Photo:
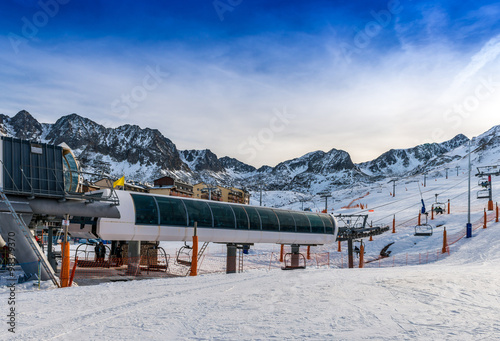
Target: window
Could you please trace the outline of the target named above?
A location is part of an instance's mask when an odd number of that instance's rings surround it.
[[[136,219],[136,225],[158,225],[158,211],[156,203],[154,197],[150,196],[131,194],[134,203]]]
[[[247,214],[244,208],[240,206],[234,205],[231,206],[236,217],[236,225],[237,229],[249,229],[249,222]],[[259,230],[260,228],[260,222],[258,218],[257,216],[257,218],[259,222]]]
[[[261,230],[261,219],[257,211],[254,207],[244,207],[245,210],[248,215],[250,227],[251,230]]]
[[[70,192],[75,192],[78,190],[79,178],[78,166],[72,154],[69,152],[63,155],[64,161],[63,166],[64,166],[65,186],[65,191]]]
[[[232,210],[230,206],[228,205],[221,204],[209,202],[209,205],[212,211],[214,219],[214,227],[219,228],[228,228],[235,229],[235,218]]]
[[[309,233],[311,232],[311,228],[310,223],[307,217],[304,213],[296,212],[291,212],[295,221],[296,225],[296,231],[299,232],[305,233]]]
[[[160,225],[186,226],[187,226],[187,217],[186,210],[182,201],[167,197],[155,197],[160,211]]]
[[[198,222],[199,227],[213,227],[212,220],[212,215],[209,207],[206,202],[197,201],[189,200],[182,200],[185,205],[187,209],[189,221],[189,226],[194,226],[194,221]]]
[[[295,232],[295,222],[292,216],[289,212],[276,210],[274,212],[277,216],[279,220],[280,231],[283,232]]]
[[[257,210],[261,218],[262,226],[262,230],[273,231],[279,231],[279,225],[278,220],[275,214],[271,209],[258,208],[255,210]]]
[[[320,216],[326,228],[326,233],[329,234],[333,234],[333,228],[334,230],[333,221],[330,215],[321,214]]]
[[[316,214],[311,213],[307,213],[306,215],[308,218],[311,224],[311,232],[314,233],[325,233],[325,230],[323,222],[321,218]]]

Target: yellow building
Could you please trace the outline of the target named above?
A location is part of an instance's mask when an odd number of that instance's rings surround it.
[[[220,189],[206,184],[204,182],[200,182],[200,183],[193,185],[193,197],[199,199],[203,199],[208,200],[211,196],[211,200],[220,201],[222,201],[221,197],[221,193]],[[209,195],[209,191],[211,187],[212,188],[211,192]]]
[[[225,188],[227,187],[218,186],[221,192],[221,197],[222,201],[226,202],[235,203],[245,204],[249,204],[249,201],[250,195],[247,191],[233,187]]]

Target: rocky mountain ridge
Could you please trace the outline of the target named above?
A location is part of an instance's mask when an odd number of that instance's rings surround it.
[[[463,146],[470,140],[462,134],[442,143],[428,143],[405,149],[392,149],[371,161],[354,164],[348,152],[335,149],[310,152],[300,157],[282,162],[274,167],[264,166],[258,169],[228,156],[220,158],[208,149],[200,150],[178,150],[173,142],[156,129],[144,128],[134,125],[125,125],[114,128],[107,128],[87,118],[74,114],[60,117],[54,124],[39,123],[31,114],[24,110],[11,117],[0,114],[0,132],[10,136],[55,144],[64,142],[72,148],[86,170],[104,172],[117,177],[125,174],[127,178],[151,182],[154,178],[169,174],[194,183],[201,181],[246,187],[255,189],[263,185],[269,190],[294,190],[315,193],[357,183],[368,183],[378,180],[414,175],[463,157]],[[500,145],[500,126],[496,126],[480,136],[477,141],[484,150],[495,149]]]

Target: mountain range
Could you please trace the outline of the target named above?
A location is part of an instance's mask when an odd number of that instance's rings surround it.
[[[234,158],[226,156],[220,158],[208,149],[200,150],[178,150],[175,144],[156,129],[142,128],[136,125],[123,125],[116,128],[107,128],[87,118],[74,114],[63,116],[52,124],[38,122],[29,112],[22,110],[12,117],[0,113],[0,133],[10,136],[53,144],[64,142],[72,148],[82,165],[85,171],[99,173],[103,172],[115,177],[123,175],[128,179],[150,183],[154,179],[165,175],[169,175],[194,183],[200,181],[245,187],[251,189],[256,189],[262,186],[269,190],[292,190],[313,193],[317,193],[351,185],[355,183],[370,183],[404,177],[443,168],[464,158],[469,139],[461,133],[448,141],[440,143],[428,143],[405,149],[391,149],[373,160],[357,164],[353,163],[348,152],[342,150],[332,149],[327,152],[315,151],[294,159],[281,162],[274,167],[264,166],[257,169]],[[477,137],[474,149],[480,162],[481,158],[492,159],[483,155],[500,153],[500,126],[496,126]]]

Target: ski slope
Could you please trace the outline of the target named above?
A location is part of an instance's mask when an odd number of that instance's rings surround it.
[[[28,283],[17,285],[16,299],[17,322],[15,334],[7,332],[7,325],[3,323],[0,340],[261,340],[278,339],[347,340],[495,340],[500,332],[500,244],[500,223],[489,223],[488,228],[475,230],[471,239],[461,239],[450,247],[450,255],[425,265],[359,269],[323,268],[292,271],[269,270],[255,270],[233,275],[215,274],[192,277],[109,283],[91,286],[54,289],[44,282],[41,290]],[[438,225],[432,237],[414,237],[410,219],[415,219],[420,209],[419,177],[397,185],[396,197],[389,196],[389,186],[380,193],[375,189],[359,202],[368,205],[369,221],[391,223],[396,216],[396,234],[390,232],[375,237],[373,242],[366,241],[366,259],[376,258],[384,245],[394,242],[390,249],[395,257],[441,249],[443,227],[451,235],[464,231],[467,220],[467,187],[466,174],[453,177],[428,178],[426,187],[420,187],[428,210],[437,192],[439,201],[451,200],[452,214],[438,215],[432,223]],[[337,192],[338,202],[333,202],[334,214],[360,213],[361,209],[343,210],[339,208],[367,191],[365,187]],[[477,182],[473,179],[471,222],[481,219],[487,201],[474,199]],[[1,299],[0,316],[8,315],[6,299]],[[255,245],[256,250],[275,249],[277,245]],[[335,252],[338,245],[328,245],[317,249]],[[7,288],[0,287],[2,298],[8,293]],[[293,208],[303,203],[297,202],[287,206]]]

